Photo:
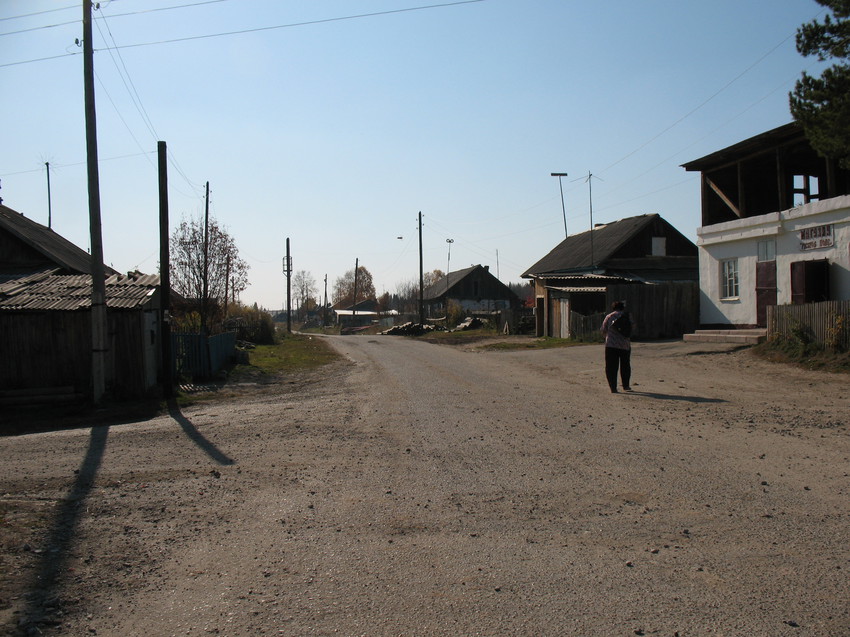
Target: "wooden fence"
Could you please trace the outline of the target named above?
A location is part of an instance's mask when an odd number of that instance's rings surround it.
[[[172,341],[173,369],[176,377],[183,377],[195,379],[206,379],[211,377],[223,368],[235,353],[236,338],[237,332],[233,331],[207,337],[201,334],[172,333]]]
[[[841,350],[850,349],[850,301],[827,301],[816,303],[793,305],[767,306],[767,339],[780,337],[801,339],[806,342],[817,342]]]
[[[599,342],[603,340],[600,329],[606,314],[602,313],[584,316],[575,312],[571,312],[569,329],[573,339],[582,341]]]

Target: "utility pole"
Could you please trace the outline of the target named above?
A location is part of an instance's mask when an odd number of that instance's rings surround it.
[[[169,239],[169,219],[167,181],[167,153],[165,141],[158,141],[159,204],[160,240],[160,293],[161,315],[160,327],[162,368],[162,385],[163,395],[166,399],[173,397],[173,372],[170,321],[170,262]]]
[[[92,32],[92,0],[83,0],[83,49],[85,121],[86,134],[88,195],[90,226],[92,291],[91,300],[92,338],[92,397],[95,404],[100,402],[105,392],[106,377],[105,366],[107,345],[106,338],[107,326],[105,280],[104,273],[98,163]]]
[[[422,214],[420,210],[418,217],[419,249],[419,278],[420,282],[419,305],[419,321],[420,325],[424,325],[424,284],[423,261],[422,227]]]
[[[450,238],[447,238],[446,241],[448,245],[447,272],[446,270],[446,297],[445,301],[446,317],[447,322],[448,320],[448,302],[449,282],[450,262],[451,246],[454,242],[454,240]]]
[[[358,282],[359,258],[357,258],[355,262],[354,279],[353,301],[352,304],[352,323],[354,322],[354,318],[356,315],[356,305]]]
[[[209,222],[209,183],[207,180],[205,190],[205,216],[204,229],[203,252],[203,266],[202,299],[201,331],[205,336],[207,332],[208,295],[209,291],[208,281],[209,271],[208,257],[209,253],[209,234],[208,230]]]
[[[226,320],[228,313],[229,294],[230,288],[230,277],[231,261],[232,257],[229,249],[228,248],[226,259],[225,293],[224,296],[224,317]]]
[[[287,292],[286,296],[287,300],[287,332],[291,334],[292,331],[291,326],[291,283],[292,261],[290,253],[290,239],[286,238],[286,255],[284,260],[283,269],[285,275],[287,279]]]
[[[324,276],[324,294],[323,315],[323,327],[327,326],[327,273]]]
[[[52,211],[51,194],[50,175],[49,162],[45,162],[47,182],[48,209],[48,228],[52,228]]]

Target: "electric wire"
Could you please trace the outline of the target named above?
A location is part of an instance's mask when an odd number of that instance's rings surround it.
[[[442,8],[490,1],[488,0],[458,0],[451,2],[389,10],[306,21],[238,30],[177,38],[123,45],[119,48],[135,48],[191,41],[261,32],[282,29],[316,25],[351,20],[369,18],[388,15]]]

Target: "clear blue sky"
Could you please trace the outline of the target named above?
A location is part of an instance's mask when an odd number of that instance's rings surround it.
[[[290,237],[294,270],[307,270],[321,287],[326,274],[330,284],[358,261],[372,272],[377,292],[394,292],[400,281],[418,280],[417,212],[423,212],[424,270],[446,269],[451,238],[451,270],[481,263],[506,282],[520,282],[520,274],[565,237],[556,171],[570,173],[563,181],[569,234],[590,228],[588,172],[593,173],[593,222],[598,223],[646,213],[659,213],[693,241],[699,221],[699,178],[679,165],[790,121],[787,94],[804,68],[817,73],[817,62],[798,55],[793,44],[796,27],[823,14],[814,0],[611,1],[535,0],[487,0],[403,11],[439,3],[423,0],[109,0],[93,13],[104,260],[118,270],[158,271],[157,139],[166,141],[173,159],[169,169],[171,223],[203,215],[204,182],[211,182],[211,213],[230,233],[251,269],[242,301],[275,310],[285,305],[285,278],[280,264]],[[6,205],[47,226],[46,162],[50,162],[54,230],[85,249],[89,247],[83,99],[81,0],[1,0],[0,5],[0,195]]]

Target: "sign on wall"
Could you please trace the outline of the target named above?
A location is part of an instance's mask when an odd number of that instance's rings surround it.
[[[827,224],[804,229],[800,230],[800,247],[801,251],[832,247],[834,244],[834,237],[833,224]]]

